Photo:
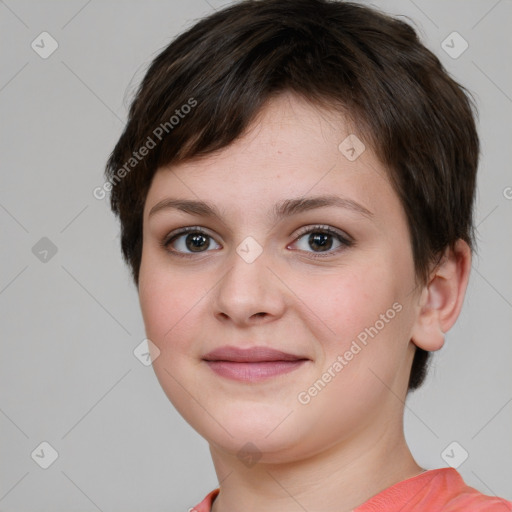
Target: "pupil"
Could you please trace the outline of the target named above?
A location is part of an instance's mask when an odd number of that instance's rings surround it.
[[[188,249],[192,251],[198,252],[197,249],[202,249],[203,245],[202,244],[206,241],[206,237],[201,234],[198,233],[194,234],[189,234],[186,239],[186,244]],[[209,244],[210,243],[207,243],[206,248],[208,248]],[[188,243],[191,242],[190,244]]]
[[[309,238],[309,242],[312,243],[316,244],[320,247],[322,251],[328,250],[331,248],[332,244],[332,240],[331,238],[330,243],[327,243],[326,238],[330,237],[331,235],[324,233],[312,233]]]

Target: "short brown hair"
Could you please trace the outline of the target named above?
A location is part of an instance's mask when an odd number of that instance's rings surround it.
[[[317,105],[340,111],[357,126],[359,137],[370,146],[389,171],[389,177],[407,215],[417,279],[426,285],[432,263],[459,238],[474,247],[473,207],[479,152],[479,141],[473,115],[474,104],[465,88],[451,78],[436,56],[423,45],[410,25],[374,9],[352,2],[321,0],[243,0],[204,18],[176,38],[153,60],[138,89],[129,111],[128,122],[107,163],[105,175],[112,188],[110,199],[113,212],[120,217],[122,251],[137,286],[142,252],[142,220],[145,200],[154,174],[159,167],[203,156],[227,146],[243,133],[267,101],[280,92],[290,91]],[[410,375],[409,390],[419,387],[425,378],[429,353],[417,347]]]

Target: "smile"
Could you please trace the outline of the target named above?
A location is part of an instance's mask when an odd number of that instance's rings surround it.
[[[256,382],[291,372],[299,368],[309,359],[303,355],[283,351],[267,346],[253,346],[247,347],[226,345],[226,346],[219,347],[205,355],[203,359],[214,372],[222,377],[245,382]]]
[[[308,359],[301,359],[290,361],[270,361],[248,362],[226,361],[206,361],[209,367],[217,374],[223,377],[235,380],[247,382],[256,382],[291,372],[301,367]]]

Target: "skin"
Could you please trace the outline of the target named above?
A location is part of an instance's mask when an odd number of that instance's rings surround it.
[[[244,135],[228,147],[208,157],[158,169],[147,196],[143,221],[143,246],[138,295],[148,338],[153,342],[154,371],[166,395],[186,421],[207,440],[221,488],[212,512],[257,511],[349,511],[393,484],[422,472],[404,441],[403,408],[415,346],[437,351],[444,344],[444,334],[458,317],[467,285],[471,256],[468,246],[460,240],[432,272],[428,284],[416,286],[414,264],[405,213],[383,167],[369,146],[355,161],[349,161],[337,147],[354,129],[339,114],[316,107],[287,92],[270,101]],[[208,352],[222,345],[252,346],[263,345],[310,359],[296,371],[255,383],[239,382],[216,375],[201,358]],[[298,394],[308,390],[367,327],[373,326],[397,302],[402,308],[338,373],[307,404],[299,403]],[[291,215],[274,222],[267,218],[274,204],[285,199],[331,194],[357,201],[373,214],[369,217],[349,209],[331,206]],[[223,215],[221,220],[167,208],[148,216],[151,209],[166,197],[213,202]],[[192,251],[184,234],[166,248],[159,244],[166,236],[187,225],[201,228],[207,236],[201,253]],[[355,241],[350,247],[333,236],[326,238],[333,243],[327,252],[307,240],[316,225],[335,228]],[[250,264],[235,251],[249,235],[261,246],[262,253]],[[236,454],[250,445],[258,462],[254,465]],[[192,256],[178,257],[172,250]]]

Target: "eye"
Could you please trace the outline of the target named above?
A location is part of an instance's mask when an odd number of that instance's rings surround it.
[[[293,244],[299,245],[299,250],[310,253],[314,257],[322,257],[331,256],[339,252],[345,248],[354,245],[354,241],[347,235],[328,226],[313,226],[301,231]],[[168,251],[179,257],[190,257],[195,254],[207,252],[207,250],[211,248],[213,237],[202,229],[196,226],[182,228],[176,232],[172,232],[161,241],[161,246]],[[218,243],[216,249],[222,248]],[[314,251],[310,251],[311,247]]]
[[[207,249],[210,248],[212,237],[203,230],[195,226],[184,228],[177,232],[174,232],[165,237],[161,244],[165,249],[179,256],[190,256],[196,253],[206,252]],[[221,248],[219,246],[215,248]]]
[[[342,233],[328,226],[314,226],[308,228],[300,233],[294,244],[299,245],[299,249],[309,253],[308,248],[314,249],[312,256],[315,257],[319,257],[332,256],[347,247],[351,247],[354,243],[349,236]],[[338,245],[335,250],[331,250],[337,241]]]

